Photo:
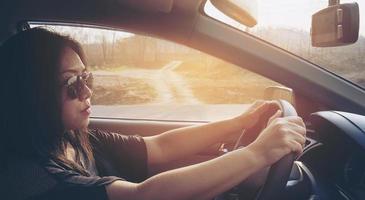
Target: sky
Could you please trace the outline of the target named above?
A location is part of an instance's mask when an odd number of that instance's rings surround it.
[[[328,6],[328,0],[257,0],[258,6],[258,24],[255,26],[261,27],[265,27],[269,26],[274,27],[283,27],[304,30],[309,32],[310,28],[311,20],[311,15],[316,12]],[[214,17],[220,20],[230,24],[235,27],[244,29],[244,26],[240,25],[222,14],[217,10],[209,3],[205,6],[205,11],[209,15]],[[365,0],[342,0],[339,2],[344,3],[357,2],[359,6],[360,12],[360,34],[365,36]],[[254,0],[247,0],[252,1]]]

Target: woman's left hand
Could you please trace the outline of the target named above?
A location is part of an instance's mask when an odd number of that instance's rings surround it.
[[[240,130],[241,129],[248,129],[254,126],[259,120],[261,115],[262,115],[269,110],[272,106],[277,107],[277,110],[281,109],[280,108],[279,104],[275,101],[267,101],[257,100],[259,101],[255,101],[244,113],[234,119],[239,123]]]

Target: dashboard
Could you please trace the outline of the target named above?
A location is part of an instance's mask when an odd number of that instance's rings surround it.
[[[365,199],[365,116],[358,115],[350,113],[334,111],[321,111],[311,115],[309,119],[310,126],[308,128],[308,143],[303,153],[297,160],[294,167],[300,172],[295,179],[297,184],[287,186],[288,194],[288,199],[346,199]]]
[[[281,195],[280,199],[285,200],[365,200],[365,116],[350,113],[335,111],[322,111],[311,114],[309,118],[305,120],[307,125],[307,141],[303,153],[297,157],[292,168],[285,190]],[[251,185],[244,182],[215,199],[256,199],[262,188],[261,185]],[[261,173],[258,177],[263,177]]]

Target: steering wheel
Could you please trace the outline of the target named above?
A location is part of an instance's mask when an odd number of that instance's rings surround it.
[[[270,167],[266,180],[263,186],[256,196],[254,200],[259,200],[280,199],[280,194],[283,194],[286,184],[290,175],[293,164],[295,159],[295,153],[290,153],[282,158]],[[258,133],[262,131],[262,130],[266,125],[268,120],[276,111],[279,107],[274,106],[265,113],[260,118],[258,123],[253,127],[245,131],[247,135],[245,133],[245,143],[250,143],[255,140]],[[282,117],[293,116],[297,116],[297,113],[294,107],[288,102],[284,100],[278,100],[278,103],[282,111]],[[235,146],[237,146],[241,139],[240,137],[237,142]]]
[[[282,158],[270,167],[266,181],[260,191],[256,197],[257,200],[280,199],[280,194],[283,194],[286,184],[290,175],[293,164],[295,159],[295,153],[290,153]],[[294,107],[288,102],[284,100],[277,100],[280,106],[283,113],[282,115],[283,117],[292,116],[297,116],[297,113]]]

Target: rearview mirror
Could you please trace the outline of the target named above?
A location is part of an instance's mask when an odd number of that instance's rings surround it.
[[[347,3],[345,4],[338,4],[332,5],[326,8],[319,11],[312,15],[312,21],[311,32],[312,46],[317,47],[328,47],[345,45],[354,43],[358,40],[359,28],[359,8],[357,3]]]
[[[257,0],[210,0],[210,1],[216,8],[229,17],[230,17],[239,22],[249,27],[254,27],[257,23]]]

